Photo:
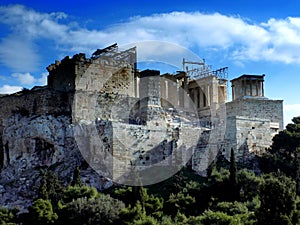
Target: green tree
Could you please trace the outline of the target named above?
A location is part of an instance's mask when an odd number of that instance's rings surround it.
[[[136,186],[132,187],[132,188],[135,201],[139,201],[142,207],[142,211],[145,212],[146,212],[145,206],[145,202],[147,197],[147,190],[141,186]]]
[[[238,199],[239,197],[239,192],[237,184],[237,170],[236,166],[235,157],[234,149],[232,148],[231,148],[230,165],[229,173],[230,171],[229,181],[231,196],[231,201],[234,201]]]
[[[260,160],[260,168],[264,173],[268,173],[280,171],[284,173],[287,176],[291,177],[296,180],[297,188],[297,193],[300,194],[300,117],[295,117],[291,120],[294,122],[287,125],[285,130],[281,131],[276,135],[274,137],[272,146],[268,149],[267,153],[263,155]]]
[[[163,199],[159,197],[153,195],[149,195],[147,194],[145,199],[145,203],[144,203],[146,214],[152,216],[156,218],[160,218],[161,217],[163,213],[162,213],[164,202],[163,204]]]
[[[300,155],[300,117],[295,117],[291,120],[294,122],[287,125],[285,130],[281,131],[276,135],[274,136],[272,145],[265,155],[261,158],[260,163],[260,167],[263,172],[266,173],[281,171],[287,176],[291,177],[296,180],[297,184],[297,193],[300,194],[300,165],[299,161]]]
[[[11,210],[0,207],[0,224],[3,225],[16,225],[16,216],[17,210]]]
[[[130,225],[134,223],[136,221],[141,221],[146,217],[146,213],[145,212],[142,208],[142,206],[140,202],[138,200],[134,206],[129,205],[129,206],[123,209],[122,210],[120,214],[120,220],[123,222],[120,224]]]
[[[99,194],[96,189],[97,188],[85,186],[68,186],[66,190],[63,193],[62,200],[65,204],[70,202],[79,198],[83,198],[92,199],[96,198]]]
[[[128,205],[134,206],[137,200],[135,198],[134,192],[132,187],[130,186],[123,186],[115,188],[111,191],[111,195],[112,197],[120,200],[126,204],[126,206],[130,206]]]
[[[221,212],[233,217],[234,221],[236,221],[236,224],[254,224],[256,221],[256,219],[254,215],[254,211],[252,212],[249,211],[247,207],[247,203],[243,203],[235,201],[236,202],[218,202],[216,206],[212,207],[213,211],[216,212]]]
[[[214,212],[209,210],[205,212],[200,216],[200,220],[201,224],[206,225],[213,225],[211,224],[218,225],[232,225],[234,224],[234,220],[233,217],[226,214],[222,212]]]
[[[31,222],[38,225],[50,224],[54,224],[58,217],[56,213],[53,212],[53,210],[51,202],[48,200],[41,199],[37,199],[37,200],[33,202],[32,206],[29,207],[29,215],[32,221]]]
[[[206,190],[207,195],[211,198],[217,199],[220,201],[232,201],[232,187],[230,184],[230,174],[229,170],[221,168],[219,172],[216,168],[213,168],[212,171],[211,176],[209,177],[207,185]]]
[[[64,188],[63,187],[58,178],[56,174],[51,171],[44,170],[46,171],[42,171],[42,177],[40,185],[38,191],[38,198],[43,199],[49,199],[52,203],[52,204],[56,205],[61,198],[63,193]]]
[[[275,135],[273,139],[273,143],[271,147],[270,152],[274,154],[277,154],[285,158],[290,159],[295,157],[300,147],[300,115],[299,117],[295,117],[291,120],[294,122],[287,125],[285,130],[279,132],[279,134]]]
[[[192,205],[195,203],[195,198],[191,196],[188,193],[180,192],[176,194],[171,193],[168,200],[166,202],[164,207],[164,211],[169,215],[175,216],[178,212],[186,214],[190,214],[191,206]]]
[[[73,176],[71,184],[73,186],[82,186],[83,184],[80,177],[80,170],[78,166],[76,166],[73,173]]]
[[[124,202],[127,206],[132,207],[133,207],[139,202],[142,211],[146,214],[150,216],[154,216],[156,218],[160,217],[162,215],[163,203],[163,199],[160,197],[154,196],[153,194],[149,195],[147,189],[143,187],[139,186],[140,187],[125,187],[117,188],[113,191],[112,196]]]
[[[144,218],[137,220],[132,223],[134,225],[159,225],[161,224],[157,221],[158,220],[150,216],[145,216]]]
[[[101,225],[120,224],[120,218],[121,212],[125,207],[124,203],[118,200],[114,199],[108,195],[103,194],[99,194],[97,198],[90,199],[84,198],[79,198],[63,206],[59,213],[59,223],[62,224],[85,225]]]
[[[38,198],[43,199],[49,199],[49,197],[47,185],[47,180],[46,173],[42,172],[43,174],[40,184],[38,191]]]
[[[244,204],[240,202],[220,202],[214,207],[214,211],[217,211],[225,213],[228,215],[233,216],[239,214],[246,214],[248,213],[248,209],[245,204]]]
[[[293,217],[295,211],[296,195],[296,185],[294,181],[287,177],[282,175],[276,177],[273,175],[267,175],[262,183],[259,188],[259,197],[261,204],[256,213],[258,224],[271,225],[279,225],[290,224]]]
[[[241,170],[237,173],[237,177],[238,185],[240,189],[240,200],[243,201],[252,201],[258,194],[257,190],[260,183],[261,183],[262,179],[262,178],[257,176],[252,172],[247,171],[249,170],[244,169],[242,170]]]

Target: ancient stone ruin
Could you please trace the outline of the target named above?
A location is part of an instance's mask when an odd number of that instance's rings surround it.
[[[35,188],[40,181],[40,168],[54,169],[66,182],[70,181],[72,172],[76,166],[86,161],[89,165],[81,168],[83,181],[100,189],[110,186],[112,181],[133,185],[137,170],[143,184],[149,184],[163,180],[177,171],[182,165],[189,164],[197,173],[205,175],[209,165],[220,154],[228,158],[232,147],[235,151],[237,160],[243,162],[255,155],[263,153],[271,144],[272,138],[277,132],[283,129],[283,117],[282,100],[271,100],[264,96],[264,75],[243,75],[231,81],[232,93],[232,100],[227,102],[227,67],[213,72],[204,62],[197,62],[197,69],[180,71],[175,74],[160,74],[160,71],[152,70],[139,71],[136,67],[136,48],[119,51],[117,44],[98,50],[89,59],[81,53],[54,63],[47,67],[49,73],[47,86],[35,87],[31,90],[0,97],[0,164],[1,170],[0,189],[2,205],[13,206],[23,203],[30,204],[30,198],[35,195]],[[168,173],[155,172],[162,168]]]

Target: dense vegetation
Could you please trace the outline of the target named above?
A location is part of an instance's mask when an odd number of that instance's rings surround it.
[[[50,171],[44,171],[37,198],[29,209],[29,213],[17,214],[17,210],[0,209],[0,224],[51,224],[58,225],[62,224],[87,225],[116,224],[153,225],[157,224],[166,225],[184,225],[189,224],[198,225],[239,225],[244,224],[271,225],[289,225],[300,224],[300,127],[300,117],[293,118],[293,124],[287,125],[286,129],[274,137],[272,146],[265,154],[259,158],[261,173],[256,174],[235,164],[235,153],[232,149],[230,163],[223,159],[211,167],[208,178],[195,175],[189,168],[184,168],[175,175],[164,182],[146,187],[138,187],[120,186],[112,188],[100,193],[94,188],[83,185],[80,180],[80,172],[78,167],[74,172],[73,180],[67,188],[63,188],[56,176]]]

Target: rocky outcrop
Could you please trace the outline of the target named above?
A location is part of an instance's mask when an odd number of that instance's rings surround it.
[[[63,185],[67,185],[71,181],[75,167],[82,165],[83,159],[77,147],[73,134],[73,130],[71,122],[71,117],[63,115],[59,116],[53,115],[46,115],[24,116],[20,114],[14,114],[3,122],[1,133],[2,142],[0,158],[1,162],[0,195],[0,205],[12,208],[17,207],[21,211],[26,209],[34,198],[40,183],[43,169],[47,169],[55,172],[63,183]],[[82,168],[81,177],[85,183],[93,186],[100,190],[111,185],[111,182],[101,176],[88,167]]]

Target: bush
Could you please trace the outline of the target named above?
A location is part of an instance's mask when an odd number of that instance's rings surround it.
[[[234,220],[233,217],[226,214],[222,212],[214,212],[209,210],[209,211],[204,212],[203,215],[200,216],[200,222],[204,225],[213,225],[211,224],[218,225],[232,225],[234,224]]]
[[[94,187],[82,186],[68,186],[68,188],[64,191],[62,199],[64,203],[68,203],[79,198],[83,198],[92,199],[96,198],[98,196],[98,192],[97,191]]]
[[[154,218],[150,216],[146,216],[145,218],[141,219],[138,220],[133,223],[133,225],[160,225],[160,223]]]
[[[15,213],[17,212],[9,210],[4,208],[0,208],[0,224],[3,225],[15,225],[17,224],[13,223],[15,220]]]
[[[38,200],[34,201],[31,207],[29,207],[29,215],[31,219],[34,224],[41,225],[48,224],[52,224],[56,221],[58,217],[56,213],[53,212],[53,210],[51,202],[49,200],[37,199]]]
[[[243,203],[237,202],[220,202],[214,207],[214,211],[224,212],[225,213],[231,216],[233,216],[239,214],[244,214],[248,213],[248,209],[247,208]]]
[[[192,209],[191,210],[191,205],[195,203],[195,198],[186,193],[180,192],[176,194],[171,193],[171,194],[168,201],[166,201],[164,208],[166,213],[173,216],[177,214],[177,212],[180,212],[185,214],[189,214]]]
[[[263,224],[265,225],[270,224],[274,225],[279,224],[277,225],[290,224],[289,219],[291,219],[296,208],[296,183],[289,178],[282,175],[277,177],[272,175],[269,175],[265,177],[264,182],[260,185],[259,190],[259,195],[261,204],[257,211],[256,210],[256,215],[258,220],[258,224]]]
[[[240,171],[239,171],[237,176],[238,182],[238,184],[240,188],[240,197],[242,201],[250,201],[257,196],[257,189],[262,180],[262,179],[256,176],[255,175],[255,174],[250,172],[245,169]]]
[[[85,225],[102,225],[119,224],[118,221],[120,216],[121,210],[125,208],[124,203],[109,196],[110,195],[98,194],[100,195],[96,198],[89,199],[85,198],[79,198],[67,204],[61,209],[59,214],[60,216],[60,224]]]

